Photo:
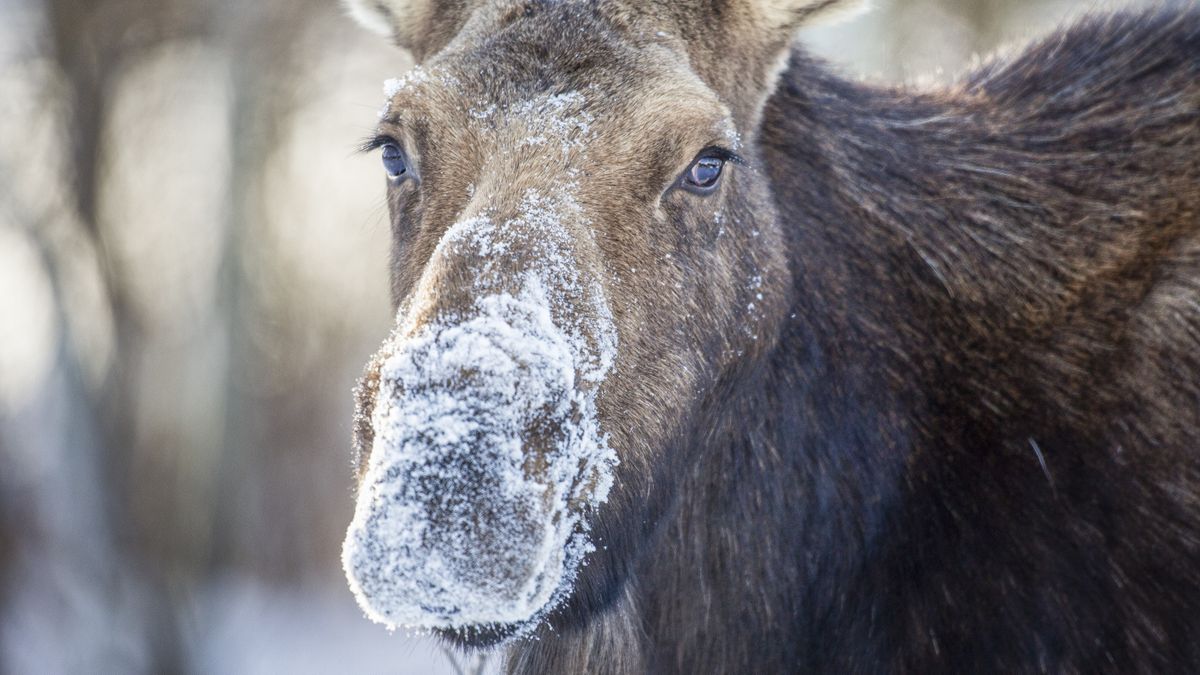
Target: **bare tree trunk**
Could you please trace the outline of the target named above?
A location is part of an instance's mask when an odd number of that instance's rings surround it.
[[[68,83],[71,189],[79,224],[98,254],[115,333],[113,366],[98,395],[86,390],[74,354],[61,353],[53,398],[75,411],[64,423],[85,425],[71,434],[72,467],[79,473],[68,494],[94,494],[95,499],[78,507],[96,517],[91,535],[96,538],[100,559],[93,573],[117,578],[134,571],[141,589],[126,586],[113,589],[108,601],[115,604],[133,604],[145,615],[143,641],[150,658],[150,672],[177,672],[185,669],[170,588],[156,566],[147,563],[136,546],[140,533],[133,531],[128,495],[135,436],[136,356],[146,337],[122,287],[122,278],[99,226],[98,199],[103,181],[106,152],[104,134],[115,84],[125,67],[139,56],[170,39],[201,34],[207,29],[207,6],[175,0],[148,3],[131,0],[47,0],[44,4],[51,43],[49,47]],[[70,328],[60,315],[65,305],[59,297],[61,335]],[[53,277],[59,279],[52,255],[47,257]],[[112,584],[97,578],[96,588],[112,588]],[[72,343],[63,339],[64,350]]]
[[[238,55],[239,67],[235,70],[232,139],[233,150],[229,216],[222,268],[220,304],[228,313],[226,332],[228,355],[225,397],[226,421],[217,481],[214,519],[218,535],[212,555],[213,564],[241,564],[280,577],[280,566],[298,562],[278,559],[278,551],[265,551],[258,543],[262,533],[271,531],[273,524],[257,520],[268,515],[261,492],[276,460],[271,439],[265,438],[266,428],[254,412],[264,409],[248,384],[258,380],[264,360],[243,319],[259,312],[244,273],[254,263],[249,242],[264,220],[261,181],[285,121],[294,107],[287,83],[294,78],[294,50],[301,48],[300,36],[321,0],[298,0],[231,4],[221,16],[222,33],[231,43],[231,52]]]

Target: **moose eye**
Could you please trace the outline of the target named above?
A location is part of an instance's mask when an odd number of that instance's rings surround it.
[[[720,177],[724,166],[724,161],[713,157],[706,157],[698,160],[690,169],[687,178],[689,184],[701,188],[708,188],[716,184]]]
[[[720,181],[726,162],[736,158],[732,154],[717,148],[713,148],[701,154],[686,171],[679,182],[679,186],[690,192],[701,195],[708,195],[715,191]]]
[[[390,180],[397,181],[405,177],[408,172],[408,167],[406,159],[403,152],[398,146],[393,143],[388,143],[382,146],[382,161],[388,176]]]

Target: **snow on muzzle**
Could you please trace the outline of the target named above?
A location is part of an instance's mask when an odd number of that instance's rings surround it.
[[[609,309],[594,275],[580,271],[578,239],[562,224],[564,215],[578,217],[572,202],[561,197],[547,200],[532,192],[526,194],[518,217],[498,224],[485,217],[460,222],[445,234],[408,306],[401,310],[396,331],[376,356],[365,383],[372,390],[360,398],[360,414],[368,415],[372,440],[354,516],[343,547],[343,562],[351,588],[368,616],[391,627],[454,628],[488,625],[531,625],[568,593],[583,556],[591,549],[586,514],[606,500],[616,459],[597,422],[595,396],[615,357],[616,338]],[[460,285],[468,277],[470,286],[447,290],[448,278]]]

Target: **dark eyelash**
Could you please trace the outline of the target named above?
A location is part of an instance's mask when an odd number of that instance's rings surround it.
[[[364,153],[368,153],[389,144],[400,145],[396,140],[390,137],[382,135],[377,135],[368,138],[361,142],[358,147],[358,151]]]
[[[698,157],[712,157],[744,167],[747,163],[741,155],[726,148],[719,146],[709,146],[699,153]]]

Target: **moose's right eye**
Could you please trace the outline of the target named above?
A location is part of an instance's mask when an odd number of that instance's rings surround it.
[[[382,160],[389,179],[393,181],[398,181],[404,178],[409,172],[408,163],[403,151],[395,143],[387,143],[382,146]]]

